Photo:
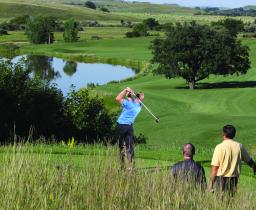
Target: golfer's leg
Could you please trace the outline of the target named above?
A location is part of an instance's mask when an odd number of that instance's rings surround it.
[[[118,143],[119,147],[119,154],[121,170],[124,170],[125,168],[125,137],[124,133],[125,131],[123,126],[119,124],[117,124],[116,129],[116,142]]]
[[[135,168],[134,153],[134,137],[133,128],[134,127],[130,126],[128,134],[128,141],[129,145],[127,153],[128,159],[129,167],[131,170]]]

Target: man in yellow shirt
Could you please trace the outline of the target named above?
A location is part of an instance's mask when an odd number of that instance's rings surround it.
[[[241,162],[243,161],[253,168],[255,174],[256,170],[256,164],[245,149],[243,145],[233,140],[236,134],[236,130],[234,126],[230,125],[223,126],[223,142],[217,145],[215,148],[211,164],[212,166],[210,183],[209,188],[212,192],[215,184],[219,191],[224,192],[226,191],[231,192],[235,192],[236,190],[241,167]]]

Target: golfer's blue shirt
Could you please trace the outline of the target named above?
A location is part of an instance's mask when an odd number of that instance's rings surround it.
[[[135,119],[141,110],[142,107],[140,103],[138,103],[134,100],[128,100],[124,99],[121,104],[123,108],[123,109],[117,121],[120,124],[126,124],[130,125],[134,123]]]

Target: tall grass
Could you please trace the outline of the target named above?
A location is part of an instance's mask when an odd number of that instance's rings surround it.
[[[82,156],[80,167],[73,162],[74,156],[68,153],[57,160],[54,154],[48,152],[37,154],[33,152],[33,147],[29,146],[13,146],[6,150],[1,156],[0,172],[1,176],[0,183],[0,205],[2,209],[254,209],[256,205],[255,192],[242,189],[232,198],[224,196],[220,197],[216,194],[205,192],[205,193],[195,189],[189,189],[171,178],[169,170],[160,171],[160,169],[150,170],[138,170],[134,172],[123,172],[119,170],[119,166],[118,159],[112,156],[117,152],[112,148],[107,150],[106,156],[96,155]]]

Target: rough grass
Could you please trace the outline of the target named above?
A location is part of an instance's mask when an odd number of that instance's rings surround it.
[[[120,172],[117,159],[114,154],[118,154],[115,148],[90,147],[83,147],[83,150],[94,151],[94,154],[88,155],[76,155],[71,153],[71,151],[76,151],[76,148],[69,148],[69,152],[60,156],[51,152],[43,145],[32,146],[30,145],[23,146],[15,145],[13,146],[1,148],[2,152],[0,156],[0,170],[1,174],[0,185],[0,204],[2,209],[253,209],[255,206],[255,178],[251,177],[247,179],[248,182],[246,186],[239,185],[238,193],[232,198],[224,195],[221,199],[217,193],[213,194],[206,191],[205,193],[194,189],[189,189],[185,187],[179,182],[173,180],[169,170],[161,170],[161,165],[159,162],[156,169],[137,169],[135,173],[125,172]],[[63,150],[62,146],[58,146],[59,150]]]

